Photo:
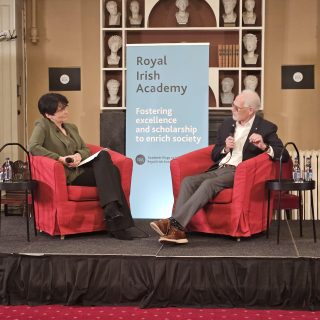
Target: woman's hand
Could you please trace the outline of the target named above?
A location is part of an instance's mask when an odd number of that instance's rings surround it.
[[[64,165],[68,167],[77,167],[81,161],[82,159],[81,155],[78,153],[77,153],[73,155],[63,156],[65,157],[59,157],[58,161],[60,161]]]
[[[78,153],[77,153],[73,155],[73,158],[74,160],[72,164],[74,164],[75,167],[78,166],[82,159],[81,155]]]

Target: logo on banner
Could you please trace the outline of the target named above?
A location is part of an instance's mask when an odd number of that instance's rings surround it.
[[[140,154],[136,156],[136,160],[135,158],[137,164],[139,165],[143,165],[145,162],[145,157],[142,155]]]

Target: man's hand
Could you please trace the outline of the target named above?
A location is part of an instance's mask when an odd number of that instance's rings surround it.
[[[224,148],[226,153],[230,152],[230,150],[234,148],[235,144],[234,146],[234,137],[230,136],[226,138],[225,143],[225,148]]]
[[[249,137],[249,142],[253,144],[257,147],[262,150],[265,150],[267,146],[264,142],[262,136],[260,134],[254,133]]]

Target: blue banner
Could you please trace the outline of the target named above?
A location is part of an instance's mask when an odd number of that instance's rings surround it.
[[[172,211],[173,199],[170,170],[169,166],[170,160],[187,152],[204,147],[208,145],[208,84],[209,44],[205,43],[185,44],[157,44],[127,45],[127,51],[126,136],[126,154],[133,159],[134,164],[130,202],[133,218],[161,218],[170,216]]]

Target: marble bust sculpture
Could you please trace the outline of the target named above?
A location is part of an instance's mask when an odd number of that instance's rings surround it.
[[[121,17],[121,13],[118,12],[117,5],[116,1],[108,1],[106,4],[106,8],[109,14],[109,26],[118,26],[120,25]]]
[[[176,20],[179,25],[183,25],[188,23],[189,16],[189,12],[186,11],[187,8],[189,4],[189,1],[187,0],[176,0],[176,5],[179,10],[176,14]]]
[[[130,6],[131,16],[129,16],[129,19],[130,25],[137,25],[137,26],[141,25],[142,20],[142,16],[143,15],[139,14],[140,6],[139,2],[135,0],[134,0],[130,2]]]
[[[258,57],[259,55],[254,53],[254,52],[257,48],[257,36],[253,34],[249,33],[244,35],[243,40],[244,46],[247,51],[243,56],[245,64],[256,64],[258,59]]]
[[[232,90],[234,86],[234,81],[233,79],[229,77],[226,77],[222,79],[221,84],[222,91],[220,95],[222,104],[232,104],[232,103],[234,99],[234,94],[232,91]]]
[[[108,80],[106,85],[108,90],[109,97],[107,101],[109,105],[110,104],[116,104],[119,102],[120,98],[118,95],[119,87],[120,87],[120,83],[118,80],[114,79],[109,79],[111,80]]]
[[[248,24],[252,25],[255,24],[256,19],[256,15],[254,11],[253,12],[255,5],[255,0],[245,0],[244,4],[246,11],[244,11],[242,16],[243,18],[243,22],[244,24]]]
[[[236,22],[237,15],[235,11],[234,10],[236,6],[237,2],[237,0],[223,0],[224,12],[225,12],[222,16],[225,24],[234,23]]]
[[[118,65],[120,60],[120,56],[117,55],[118,50],[122,47],[122,39],[121,37],[117,35],[112,35],[108,40],[108,45],[111,52],[111,53],[107,58],[108,65]]]
[[[254,75],[247,75],[244,79],[243,81],[245,89],[255,91],[258,85],[258,77]]]

